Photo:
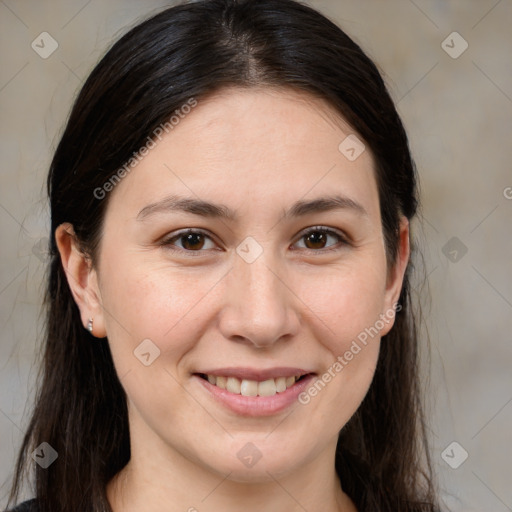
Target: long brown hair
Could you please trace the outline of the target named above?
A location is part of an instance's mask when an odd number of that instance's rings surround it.
[[[261,86],[292,88],[323,98],[347,121],[373,153],[388,263],[393,265],[398,249],[400,215],[413,219],[418,207],[416,174],[405,130],[377,67],[348,35],[316,10],[293,0],[204,0],[171,7],[135,27],[114,44],[91,73],[76,100],[51,165],[47,183],[51,212],[50,262],[46,298],[47,316],[42,377],[32,417],[20,451],[9,503],[17,499],[26,468],[32,469],[39,512],[91,512],[111,510],[106,497],[106,484],[131,459],[126,395],[116,374],[107,340],[93,340],[83,327],[59,257],[54,234],[60,223],[70,222],[85,253],[95,262],[108,195],[102,199],[95,194],[170,115],[193,97],[198,101],[221,88]],[[410,295],[410,263],[403,283],[395,325],[383,339],[374,379],[359,409],[339,433],[335,468],[344,488],[361,512],[414,512],[438,510],[421,401],[418,371],[418,332]],[[58,460],[45,470],[32,462],[29,453],[44,440],[58,452]]]

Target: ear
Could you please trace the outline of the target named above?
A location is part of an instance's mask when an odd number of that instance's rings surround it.
[[[66,274],[68,283],[75,301],[79,309],[83,326],[86,328],[89,318],[93,319],[93,329],[92,334],[97,337],[106,337],[104,315],[96,270],[92,266],[90,258],[81,251],[72,225],[69,223],[64,223],[57,227],[55,233],[56,241],[61,260],[62,265]]]
[[[396,305],[399,299],[402,287],[404,277],[410,255],[410,233],[409,222],[406,217],[402,217],[400,223],[399,232],[399,245],[395,263],[388,276],[385,293],[383,314],[387,320],[380,334],[383,336],[389,332],[394,325]]]

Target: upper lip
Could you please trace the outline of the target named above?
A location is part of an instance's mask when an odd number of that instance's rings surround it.
[[[277,367],[265,369],[258,369],[247,367],[230,367],[228,368],[220,368],[204,370],[196,373],[215,376],[234,377],[243,380],[247,380],[262,381],[274,378],[297,376],[301,376],[312,373],[312,371],[294,367]]]

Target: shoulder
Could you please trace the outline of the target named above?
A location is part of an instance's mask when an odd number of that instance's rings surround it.
[[[23,502],[14,508],[6,512],[38,512],[37,501],[34,499]]]

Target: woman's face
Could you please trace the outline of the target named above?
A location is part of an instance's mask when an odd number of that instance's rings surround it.
[[[92,288],[99,302],[82,315],[94,317],[95,335],[107,335],[117,371],[128,398],[133,457],[147,455],[155,465],[162,459],[179,461],[241,481],[263,481],[293,471],[326,457],[332,462],[337,435],[361,403],[373,378],[381,338],[393,324],[393,306],[398,297],[408,252],[406,223],[402,230],[402,246],[395,272],[387,273],[377,187],[370,152],[344,139],[353,132],[343,121],[334,122],[332,112],[322,101],[290,91],[231,89],[201,101],[167,133],[111,191]]]

